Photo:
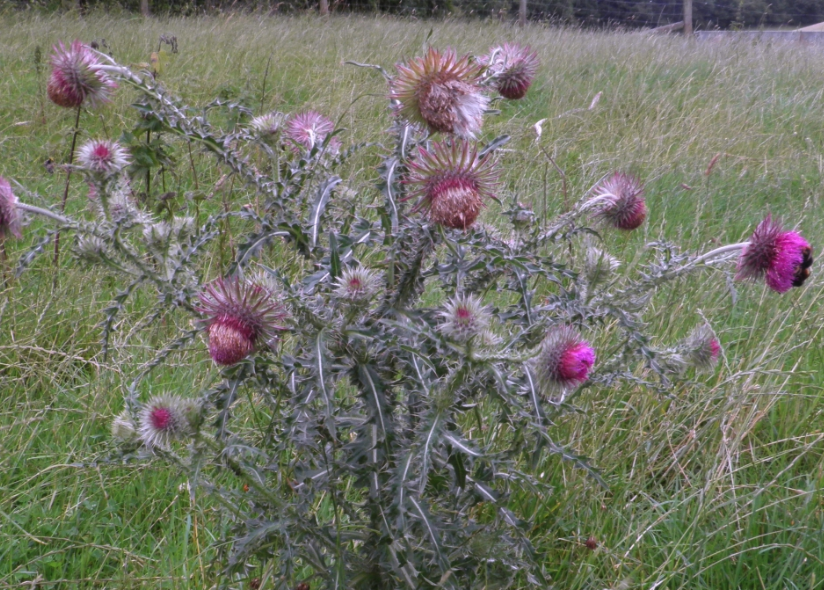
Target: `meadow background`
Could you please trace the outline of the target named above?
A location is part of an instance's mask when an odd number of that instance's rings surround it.
[[[541,217],[564,211],[563,180],[536,149],[534,123],[545,118],[541,144],[563,170],[571,201],[614,168],[632,171],[647,181],[648,222],[633,234],[607,235],[606,247],[632,267],[643,259],[645,243],[665,239],[696,251],[744,239],[768,211],[802,231],[819,253],[822,241],[824,49],[797,45],[713,44],[635,33],[591,32],[533,24],[522,30],[501,22],[399,20],[383,17],[257,17],[240,15],[149,20],[129,15],[41,16],[6,13],[0,47],[0,173],[35,192],[34,204],[54,206],[62,195],[63,173],[49,174],[44,161],[64,162],[75,116],[49,103],[45,95],[50,49],[58,40],[106,40],[117,60],[129,64],[147,63],[162,34],[177,36],[179,53],[169,55],[160,77],[185,103],[201,107],[216,96],[243,102],[258,113],[316,108],[341,123],[345,143],[373,140],[389,125],[385,81],[372,71],[343,64],[348,60],[391,66],[420,53],[426,44],[482,54],[493,44],[511,40],[533,46],[542,61],[536,80],[524,101],[499,103],[502,113],[485,121],[484,140],[508,132],[513,138],[501,155],[504,173],[500,198],[530,203]],[[662,344],[681,338],[705,315],[721,338],[725,353],[716,374],[661,394],[633,386],[589,390],[579,398],[580,410],[557,423],[556,437],[591,458],[611,487],[607,490],[552,456],[535,470],[555,491],[543,500],[513,498],[513,511],[538,517],[533,536],[558,589],[647,588],[824,588],[822,341],[821,276],[816,267],[805,286],[780,297],[760,284],[731,289],[723,273],[707,271],[660,289],[647,319]],[[109,420],[122,409],[121,388],[150,356],[166,327],[135,335],[126,328],[141,317],[140,299],[127,310],[108,359],[101,355],[97,323],[118,285],[103,272],[83,270],[66,254],[56,272],[47,254],[17,280],[7,273],[0,299],[0,588],[36,587],[209,588],[220,580],[213,559],[222,549],[226,523],[209,502],[197,496],[191,503],[185,480],[161,463],[121,465],[110,461]],[[209,385],[217,376],[202,342],[152,376],[153,390],[187,393]],[[115,136],[135,125],[132,91],[120,89],[113,104],[82,116],[84,137]],[[207,155],[195,153],[199,187],[208,197],[205,208],[243,204]],[[187,154],[179,146],[164,182],[180,207],[194,187]],[[350,164],[348,186],[367,195],[375,180],[375,147]],[[33,241],[40,222],[33,221],[22,240],[5,244],[10,267]],[[85,208],[85,188],[76,178],[68,199],[71,211]],[[500,208],[493,203],[484,214],[485,223],[498,223]],[[214,274],[220,271],[222,255],[214,253]],[[595,551],[585,547],[589,536],[598,540]],[[34,54],[42,52],[39,74]]]

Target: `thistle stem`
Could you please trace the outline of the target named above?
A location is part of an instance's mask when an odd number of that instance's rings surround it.
[[[24,203],[18,201],[15,205],[17,209],[49,218],[61,224],[69,224],[69,219],[65,217],[46,209]]]
[[[700,256],[680,267],[675,272],[681,272],[706,260],[711,259],[726,253],[742,249],[750,245],[750,241],[723,246],[710,251]]]
[[[79,133],[79,121],[82,108],[82,104],[77,107],[76,116],[69,157],[64,192],[61,203],[61,213],[64,212],[67,200],[72,172],[73,157],[76,145],[76,141]],[[55,237],[55,242],[53,262],[54,266],[58,266],[59,258],[60,234],[59,229]],[[55,283],[57,279],[57,275],[55,273]]]

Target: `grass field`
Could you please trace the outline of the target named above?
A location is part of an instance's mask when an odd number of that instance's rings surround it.
[[[41,17],[4,14],[0,58],[0,175],[17,180],[51,205],[60,199],[64,176],[47,172],[43,161],[65,162],[74,118],[45,99],[48,53],[57,41],[105,39],[121,63],[147,62],[161,34],[176,35],[181,52],[169,56],[161,78],[185,102],[198,107],[217,95],[247,103],[256,113],[316,108],[340,120],[346,142],[375,138],[388,124],[384,81],[372,71],[342,64],[347,60],[390,66],[421,51],[424,44],[482,53],[494,42],[530,43],[542,61],[537,78],[525,100],[501,105],[501,116],[487,120],[484,136],[513,135],[504,155],[504,198],[531,203],[542,216],[563,209],[562,180],[535,151],[533,123],[544,118],[542,144],[564,171],[573,199],[614,168],[631,170],[647,180],[648,222],[631,236],[609,235],[607,247],[632,265],[642,257],[644,243],[666,238],[694,251],[743,240],[768,211],[802,230],[818,252],[824,230],[824,71],[820,47],[695,44],[684,39],[473,22],[400,21],[381,18],[258,18],[241,15],[187,20],[145,20],[131,16]],[[781,297],[760,285],[739,286],[735,297],[717,272],[696,275],[660,290],[647,319],[663,344],[684,336],[703,313],[721,337],[725,357],[714,375],[663,396],[633,387],[588,391],[580,400],[582,411],[559,422],[556,436],[592,459],[611,486],[606,491],[553,456],[536,470],[556,491],[543,502],[517,497],[512,509],[539,517],[534,537],[557,589],[771,589],[824,587],[824,424],[822,396],[822,281],[816,267],[806,285]],[[112,356],[101,356],[97,322],[117,286],[103,273],[85,271],[64,255],[56,284],[49,256],[44,256],[26,273],[0,290],[0,589],[36,580],[42,587],[209,588],[219,580],[212,559],[221,550],[225,522],[207,501],[189,496],[185,480],[160,463],[124,466],[107,462],[110,418],[122,409],[122,387],[148,357],[152,342],[117,332]],[[217,376],[205,353],[174,362],[155,375],[152,386],[160,390],[189,390],[209,384]],[[130,92],[123,89],[108,108],[82,116],[84,134],[115,135],[134,124]],[[376,158],[368,153],[352,167],[353,189],[369,190]],[[182,154],[165,181],[180,194],[192,189],[187,157]],[[195,154],[202,185],[209,186],[221,175],[206,155]],[[85,194],[79,181],[70,192],[69,208],[84,208]],[[6,244],[13,263],[33,238]],[[126,312],[131,320],[142,317],[139,302]],[[592,535],[599,543],[594,552],[583,544]],[[39,76],[34,57],[38,46],[43,54]],[[596,93],[603,93],[596,109],[587,109]],[[497,207],[488,208],[486,222],[496,219]]]

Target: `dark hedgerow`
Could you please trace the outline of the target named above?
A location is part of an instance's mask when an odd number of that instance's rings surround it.
[[[602,231],[635,230],[647,215],[641,180],[626,173],[612,174],[560,217],[536,222],[531,211],[515,204],[495,228],[476,220],[496,192],[495,151],[507,137],[482,145],[469,144],[502,70],[434,50],[389,76],[394,146],[383,155],[376,179],[381,193],[377,204],[345,192],[336,170],[354,153],[319,113],[261,115],[226,132],[211,124],[208,109],[237,107],[216,100],[205,112],[182,106],[147,72],[135,72],[100,55],[92,69],[137,92],[140,120],[212,154],[258,205],[227,209],[199,226],[186,210],[158,219],[134,199],[122,146],[105,139],[81,149],[79,170],[91,187],[92,206],[87,218],[73,218],[21,202],[6,181],[0,181],[0,237],[20,234],[20,213],[44,215],[57,225],[19,263],[23,270],[57,230],[74,234],[74,253],[85,262],[109,268],[124,286],[103,315],[103,349],[126,301],[141,289],[154,290],[153,320],[186,313],[194,322],[134,375],[112,432],[126,459],[165,461],[187,475],[193,491],[211,496],[233,524],[222,564],[229,576],[261,576],[268,587],[349,589],[546,587],[545,567],[530,542],[531,518],[509,503],[513,492],[543,497],[550,491],[528,470],[550,452],[604,483],[597,469],[553,435],[553,420],[572,409],[582,390],[600,391],[627,382],[661,391],[689,369],[713,371],[721,348],[712,328],[702,321],[685,341],[665,350],[653,347],[642,318],[654,291],[665,282],[740,254],[739,278],[763,278],[779,293],[804,282],[813,260],[807,241],[768,218],[748,242],[725,246],[702,255],[682,254],[670,243],[649,243],[647,263],[624,273],[618,260],[595,244],[599,234],[586,224],[599,220]],[[174,352],[184,358],[204,353],[182,349],[200,336],[208,339],[210,355],[221,368],[220,380],[209,390],[141,397],[142,384]],[[208,260],[220,243],[225,220],[239,219],[235,253],[226,277],[205,277]],[[249,403],[259,417],[252,425],[235,419]],[[274,246],[295,256],[289,264],[273,254]],[[529,50],[508,46],[517,55],[531,55]]]

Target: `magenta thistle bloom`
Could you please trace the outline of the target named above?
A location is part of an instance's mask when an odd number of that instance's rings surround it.
[[[499,93],[504,97],[508,99],[516,100],[524,97],[531,84],[537,70],[538,64],[537,54],[529,48],[514,44],[505,43],[501,46],[494,47],[488,56],[481,57],[480,62],[488,66],[492,73],[494,82]]]
[[[440,315],[444,322],[438,327],[446,336],[460,342],[464,342],[484,331],[488,326],[490,319],[489,313],[484,307],[478,297],[470,295],[468,296],[458,296],[450,300],[445,306],[445,310]]]
[[[711,371],[717,363],[720,357],[721,347],[719,342],[712,330],[708,325],[704,324],[696,328],[685,340],[683,347],[688,364],[700,371]]]
[[[316,147],[320,147],[326,139],[328,135],[334,131],[334,124],[330,119],[315,111],[308,111],[290,116],[286,121],[284,133],[285,137],[296,143],[295,150],[300,151],[298,145],[309,151]],[[336,153],[340,150],[341,142],[337,137],[332,137],[327,146],[327,150],[332,153]]]
[[[369,303],[383,286],[383,284],[376,272],[362,267],[346,268],[336,282],[335,295],[339,298],[348,302],[354,305],[361,305]]]
[[[453,50],[447,49],[443,54],[431,47],[423,58],[414,58],[407,63],[395,65],[399,73],[391,83],[391,98],[399,102],[398,113],[411,122],[420,124],[435,132],[452,133],[464,138],[473,138],[481,129],[483,115],[488,105],[488,98],[481,93],[480,80],[481,66],[470,62],[468,55],[458,59]]]
[[[809,244],[799,233],[791,231],[787,232],[782,230],[781,225],[768,215],[757,227],[751,237],[749,243],[745,246],[739,259],[736,276],[737,280],[765,278],[768,286],[777,293],[783,293],[794,287],[800,287],[810,275],[810,268],[813,261],[812,250]]]
[[[533,368],[540,384],[546,394],[552,397],[562,397],[570,390],[587,380],[589,371],[595,363],[596,357],[595,351],[588,342],[583,340],[575,329],[569,326],[561,326],[550,330],[541,344],[539,353],[533,362]]]
[[[120,173],[130,162],[128,153],[117,141],[101,140],[91,140],[79,148],[77,158],[78,166],[96,177],[107,178]]]
[[[139,414],[138,434],[143,443],[150,448],[155,447],[168,448],[173,440],[193,434],[198,410],[197,405],[193,402],[176,396],[165,394],[153,398],[143,406]]]
[[[432,222],[454,229],[466,229],[474,223],[484,205],[484,199],[492,197],[497,184],[497,174],[490,156],[479,158],[476,148],[464,140],[457,140],[450,143],[433,143],[430,151],[419,147],[418,160],[409,163],[409,176],[406,182],[414,187],[409,196],[420,198],[413,211],[424,210]]]
[[[236,364],[254,351],[260,342],[271,346],[275,342],[278,332],[287,328],[279,325],[287,315],[285,308],[275,299],[273,291],[255,282],[236,278],[220,278],[206,286],[199,296],[200,304],[198,311],[208,316],[201,324],[207,329],[210,356],[218,364],[227,366]]]
[[[21,224],[20,215],[17,206],[18,201],[12,190],[9,182],[0,175],[0,240],[6,239],[9,234],[17,238],[21,238]]]
[[[633,175],[620,172],[616,172],[600,183],[591,202],[597,206],[597,211],[596,215],[615,228],[625,230],[633,230],[639,227],[645,220],[647,211],[643,195],[644,191],[643,185],[639,179]]]
[[[47,89],[49,98],[59,106],[67,108],[76,108],[87,102],[90,106],[95,107],[99,104],[109,101],[109,92],[118,86],[105,72],[98,68],[99,64],[97,57],[89,47],[83,44],[79,40],[75,40],[67,49],[62,43],[54,47],[54,53],[51,58],[52,70]]]

